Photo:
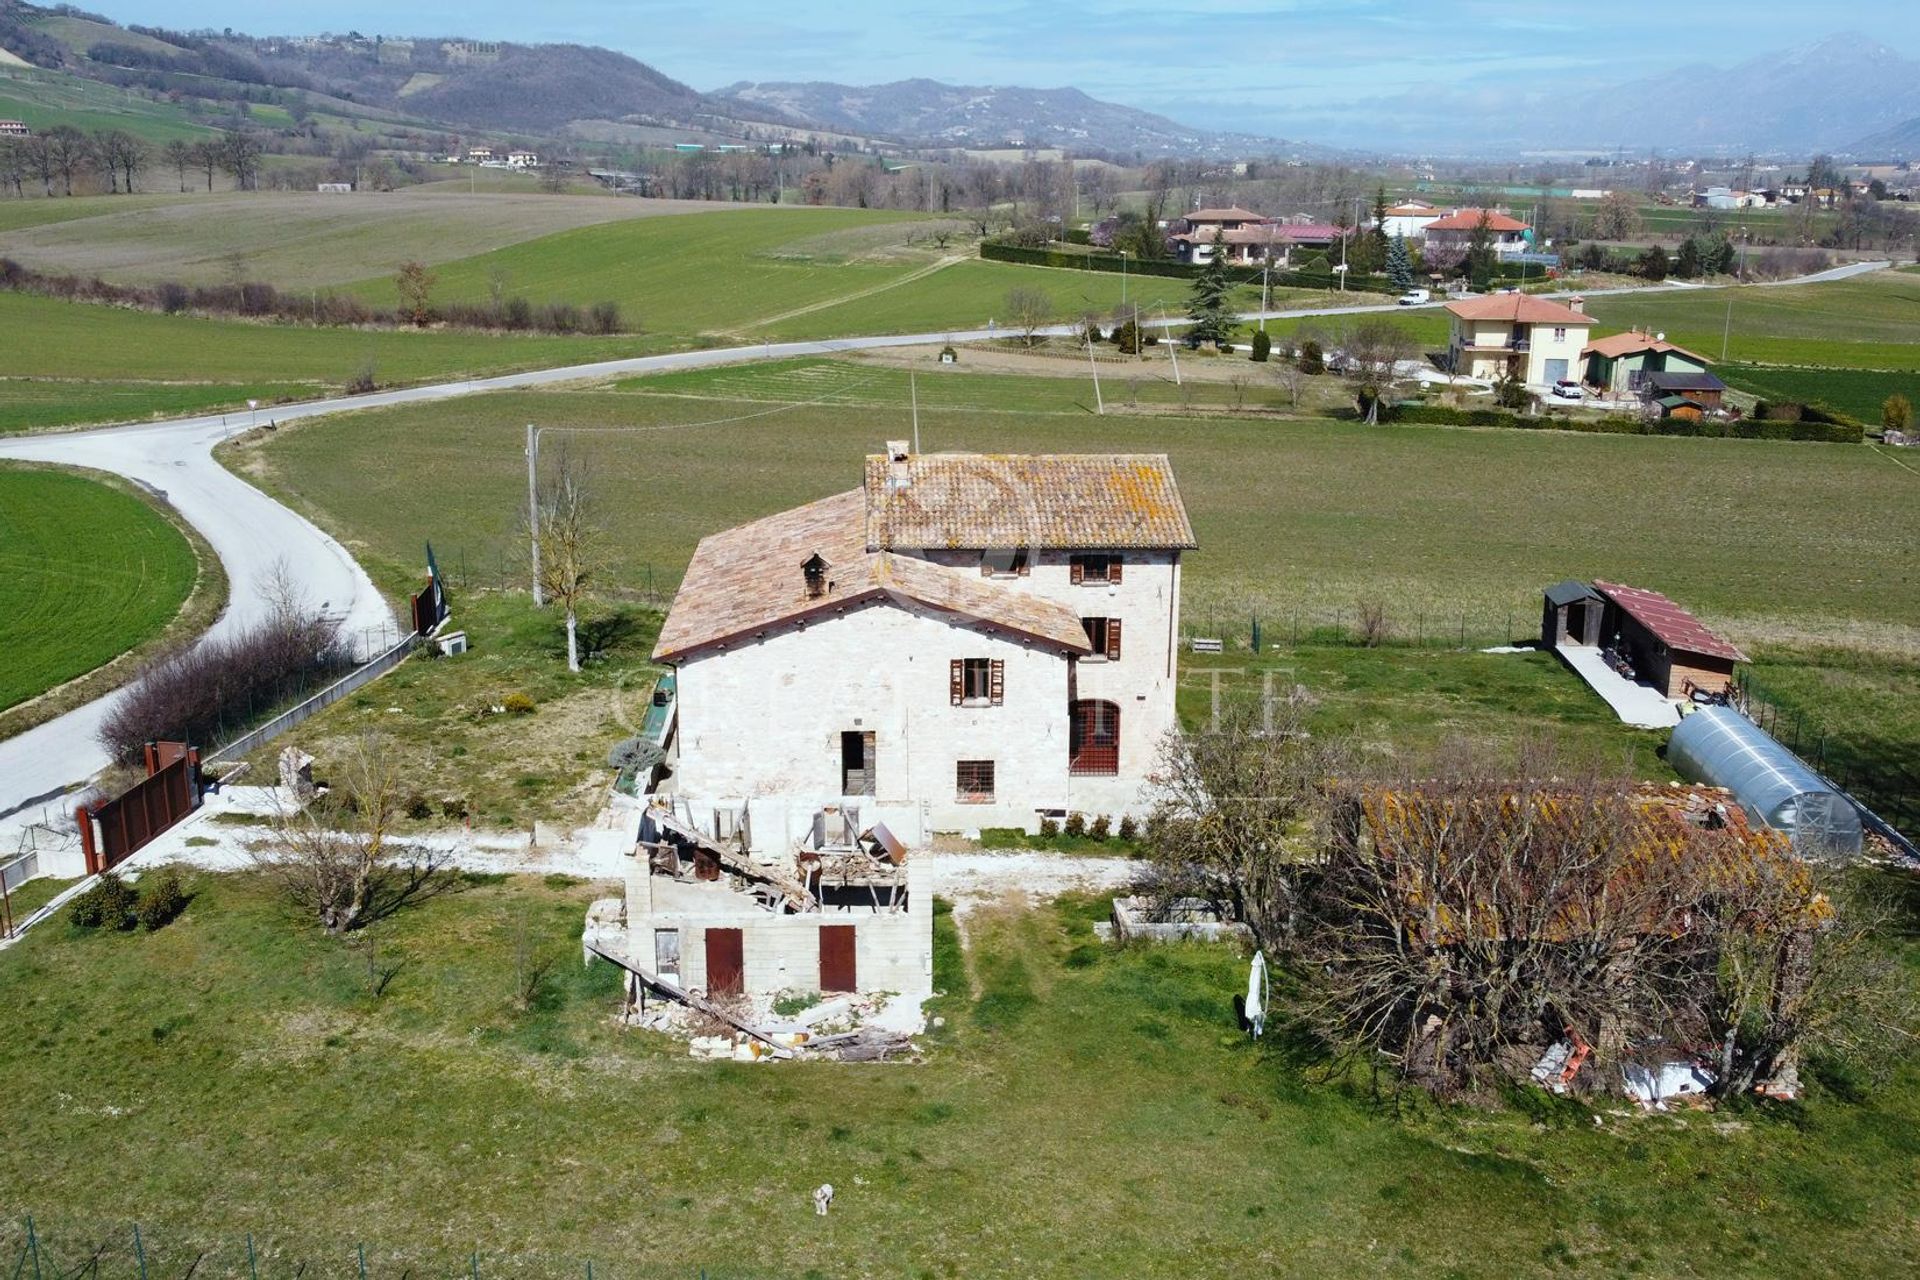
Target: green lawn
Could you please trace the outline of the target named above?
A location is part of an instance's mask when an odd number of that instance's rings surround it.
[[[1201,544],[1184,579],[1186,624],[1206,634],[1260,612],[1274,628],[1378,599],[1403,631],[1464,628],[1484,644],[1534,629],[1541,586],[1568,576],[1602,576],[1662,588],[1748,640],[1816,634],[1831,643],[1908,644],[1920,609],[1920,570],[1896,536],[1920,492],[1920,478],[1866,449],[1726,440],[1617,437],[1288,420],[1051,412],[1016,407],[1049,396],[1085,396],[1084,385],[982,373],[970,398],[1004,395],[1011,409],[923,406],[919,422],[924,449],[1169,452]],[[478,585],[520,584],[523,556],[513,533],[524,486],[524,425],[632,428],[577,436],[550,433],[542,449],[571,448],[589,463],[601,496],[616,586],[672,582],[703,534],[859,484],[861,458],[907,428],[906,402],[854,413],[839,404],[786,408],[748,397],[756,376],[790,387],[807,365],[660,378],[658,391],[514,393],[358,415],[289,430],[241,451],[242,464],[343,539],[393,589],[411,582],[422,540],[433,539],[444,567]],[[419,475],[440,476],[431,505],[413,500]],[[945,392],[947,372],[919,379],[930,396]],[[706,378],[719,396],[689,400]]]
[[[15,67],[0,67],[0,115],[22,120],[38,132],[62,123],[87,131],[121,128],[154,145],[177,139],[197,141],[213,136],[214,129],[198,122],[180,106],[149,100],[134,92],[67,73]]]
[[[402,966],[380,997],[368,993],[366,945],[329,939],[285,911],[252,877],[198,875],[187,914],[160,932],[82,936],[55,921],[0,958],[0,1000],[11,1016],[0,1059],[11,1102],[0,1172],[12,1215],[34,1213],[49,1274],[67,1274],[98,1255],[103,1275],[134,1275],[133,1222],[152,1276],[245,1274],[249,1232],[265,1276],[354,1274],[362,1244],[369,1275],[583,1276],[733,1277],[766,1275],[1073,1276],[1895,1275],[1920,1249],[1909,1193],[1920,1162],[1920,1076],[1910,1064],[1887,1087],[1837,1098],[1815,1073],[1806,1107],[1787,1114],[1608,1116],[1599,1128],[1576,1106],[1488,1112],[1387,1109],[1315,1076],[1316,1059],[1278,1024],[1259,1046],[1235,1031],[1230,1002],[1246,971],[1234,949],[1193,944],[1111,951],[1092,937],[1099,899],[974,914],[964,956],[950,918],[937,917],[934,1012],[947,1019],[919,1066],[695,1063],[677,1043],[611,1023],[620,984],[610,966],[579,966],[580,915],[602,886],[490,877],[377,927],[376,967]],[[515,954],[559,959],[530,1010],[514,1003]],[[815,1219],[808,1193],[825,1180],[838,1189],[831,1216]],[[0,1260],[19,1258],[22,1224],[0,1225]]]
[[[1745,363],[1880,369],[1920,369],[1920,280],[1902,273],[1883,271],[1845,280],[1811,285],[1771,286],[1594,297],[1587,310],[1605,325],[1620,330],[1635,325],[1650,329],[1717,362],[1730,301],[1732,308],[1730,359]]]
[[[0,435],[64,425],[136,422],[159,416],[173,416],[225,408],[243,408],[250,398],[268,404],[281,400],[308,398],[324,390],[320,384],[252,385],[11,378],[0,378]]]
[[[1766,709],[1756,712],[1774,733],[1876,809],[1883,818],[1920,839],[1920,660],[1912,653],[1868,653],[1803,648],[1760,651],[1752,668],[1753,689]]]
[[[1894,373],[1848,369],[1799,369],[1732,364],[1717,367],[1716,372],[1732,386],[1768,400],[1804,403],[1823,403],[1858,418],[1874,430],[1880,425],[1882,403],[1893,394],[1904,394],[1913,403],[1920,404],[1920,370]]]
[[[189,595],[196,579],[197,561],[186,538],[139,497],[71,473],[0,465],[0,654],[0,708],[7,708],[107,662],[164,631]]]

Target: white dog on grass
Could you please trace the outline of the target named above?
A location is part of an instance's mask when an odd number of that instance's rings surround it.
[[[835,1194],[832,1184],[828,1183],[823,1183],[813,1191],[812,1196],[815,1211],[817,1216],[827,1216],[831,1204]]]

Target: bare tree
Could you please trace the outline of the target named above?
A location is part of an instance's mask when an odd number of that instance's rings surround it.
[[[1269,363],[1276,378],[1288,394],[1290,408],[1298,410],[1301,392],[1306,383],[1308,376],[1301,368],[1297,359],[1283,359]]]
[[[218,162],[233,178],[237,189],[257,189],[260,160],[264,147],[259,137],[250,130],[228,131],[217,146]]]
[[[1211,723],[1204,730],[1167,737],[1148,787],[1152,807],[1147,832],[1160,890],[1169,897],[1206,899],[1247,924],[1262,947],[1275,951],[1290,947],[1296,930],[1301,872],[1312,856],[1311,830],[1323,781],[1340,751],[1304,732],[1305,699],[1297,694],[1288,698],[1234,699],[1215,707]]]
[[[418,900],[452,887],[449,852],[401,842],[394,834],[404,805],[402,781],[396,755],[384,740],[370,736],[358,740],[335,769],[328,795],[303,811],[282,813],[265,844],[254,851],[255,862],[292,904],[315,916],[329,934],[340,935],[365,927]]]
[[[84,166],[93,151],[85,134],[72,126],[60,125],[50,129],[42,136],[50,173],[60,175],[65,196],[72,196],[74,174]]]
[[[1367,317],[1356,323],[1346,331],[1341,344],[1346,358],[1345,370],[1353,383],[1359,403],[1364,410],[1366,423],[1373,424],[1379,422],[1379,403],[1396,379],[1397,365],[1418,356],[1420,347],[1410,332],[1392,321]]]
[[[187,190],[186,177],[188,170],[197,167],[193,146],[181,139],[175,139],[166,143],[162,150],[162,155],[166,163],[175,169],[179,191],[183,193]]]
[[[583,467],[563,450],[543,486],[537,502],[542,586],[548,598],[560,604],[565,612],[569,671],[580,671],[577,631],[578,613],[598,575],[601,557],[600,535]]]
[[[212,193],[214,178],[221,167],[221,150],[219,145],[212,141],[203,141],[191,145],[192,163],[203,175],[206,191]]]
[[[21,140],[11,137],[0,138],[0,190],[11,189],[14,198],[23,198],[23,183],[29,171],[29,163],[26,147],[22,145]]]
[[[399,266],[394,278],[403,313],[417,326],[425,327],[432,320],[431,293],[437,277],[419,260],[410,260]]]
[[[1055,309],[1053,299],[1044,291],[1026,286],[1010,290],[1005,296],[1004,303],[1010,324],[1021,336],[1027,346],[1032,347],[1038,342],[1038,331],[1053,319]]]

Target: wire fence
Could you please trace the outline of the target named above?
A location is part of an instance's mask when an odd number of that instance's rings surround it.
[[[1219,640],[1222,651],[1257,652],[1302,645],[1398,646],[1437,649],[1468,649],[1537,642],[1538,616],[1516,609],[1501,611],[1392,610],[1384,606],[1357,604],[1352,606],[1302,607],[1265,612],[1231,613],[1205,605],[1185,611],[1182,620],[1183,637],[1189,642]]]
[[[695,1264],[657,1265],[624,1260],[604,1261],[586,1256],[450,1246],[396,1246],[372,1241],[298,1242],[265,1231],[206,1231],[141,1222],[51,1220],[30,1216],[0,1224],[0,1274],[7,1280],[425,1280],[663,1280],[726,1280],[768,1273],[739,1268],[716,1269]]]
[[[1910,839],[1920,838],[1920,775],[1906,759],[1889,757],[1862,745],[1853,733],[1833,728],[1788,697],[1762,684],[1744,670],[1738,678],[1738,702],[1743,711],[1753,722],[1835,784]]]

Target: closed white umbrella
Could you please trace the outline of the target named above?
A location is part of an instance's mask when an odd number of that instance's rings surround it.
[[[1256,951],[1251,967],[1245,1005],[1245,1015],[1254,1038],[1263,1036],[1266,1007],[1269,994],[1266,963],[1262,952]]]

